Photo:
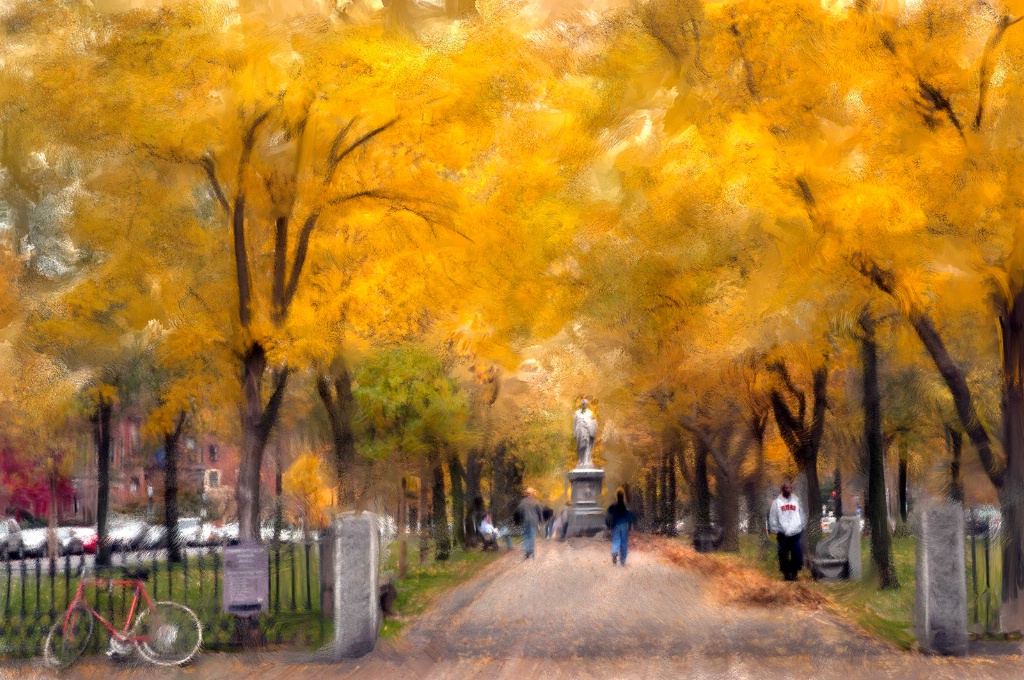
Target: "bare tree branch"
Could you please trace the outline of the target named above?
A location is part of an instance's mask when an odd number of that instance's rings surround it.
[[[315,211],[308,216],[301,228],[287,285],[284,292],[281,311],[282,319],[286,317],[296,291],[308,251],[310,238],[320,216],[320,211]]]
[[[358,148],[365,145],[375,137],[393,126],[400,119],[396,117],[386,123],[366,133],[354,141],[339,154],[335,146],[339,147],[355,119],[351,121],[336,137],[328,158],[328,165],[324,183],[326,185],[330,184],[336,172],[338,165],[349,155]]]
[[[991,58],[1007,29],[1021,21],[1024,17],[1014,18],[1008,15],[1001,17],[995,29],[987,42],[982,55],[979,76],[979,95],[977,109],[972,128],[977,131],[981,128],[988,89],[991,82]]]
[[[203,168],[206,173],[211,186],[214,196],[219,204],[226,214],[230,214],[230,207],[229,202],[223,191],[216,174],[215,162],[210,151],[197,162]]]
[[[919,79],[918,84],[920,92],[925,101],[935,110],[944,112],[951,123],[963,139],[965,137],[962,125],[949,100],[941,91],[938,87],[934,86],[923,79]]]

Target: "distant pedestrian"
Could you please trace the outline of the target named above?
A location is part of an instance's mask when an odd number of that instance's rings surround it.
[[[542,517],[544,524],[544,536],[546,540],[551,537],[554,519],[554,512],[552,508],[544,506],[542,510]]]
[[[606,519],[606,524],[612,531],[612,564],[619,562],[625,567],[627,558],[629,533],[634,521],[634,515],[629,509],[625,500],[625,491],[619,488],[616,495],[617,501],[608,508]]]
[[[561,511],[556,514],[552,522],[552,527],[551,536],[557,539],[562,539],[562,532],[565,514],[565,512]]]
[[[780,495],[772,503],[769,518],[769,530],[776,535],[778,544],[778,553],[780,569],[786,581],[795,581],[802,566],[803,559],[800,538],[806,524],[806,517],[796,496],[792,494],[791,484],[787,481],[782,484]]]
[[[523,545],[524,559],[535,558],[535,540],[538,529],[544,524],[542,507],[536,497],[537,493],[533,488],[526,488],[524,497],[519,504],[518,510],[522,518],[523,530]]]

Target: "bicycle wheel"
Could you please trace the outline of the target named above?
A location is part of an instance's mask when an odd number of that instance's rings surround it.
[[[78,659],[88,646],[94,629],[94,621],[91,613],[85,605],[79,602],[70,609],[66,617],[59,618],[50,629],[44,647],[44,662],[52,668],[61,669],[67,668]]]
[[[143,638],[136,643],[141,655],[153,664],[168,666],[183,665],[190,661],[200,649],[202,642],[202,627],[198,618],[192,610],[180,604],[172,602],[156,602],[153,609],[144,609],[139,612],[131,634]]]

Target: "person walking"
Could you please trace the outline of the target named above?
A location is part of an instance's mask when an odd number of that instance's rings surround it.
[[[773,501],[769,516],[769,531],[776,534],[778,545],[778,556],[780,568],[786,581],[796,581],[798,573],[802,567],[803,559],[800,538],[806,524],[806,516],[797,497],[793,495],[790,481],[782,483],[780,495]]]
[[[620,488],[616,494],[616,502],[608,507],[606,523],[612,531],[612,564],[618,563],[625,567],[627,558],[629,533],[634,521],[634,515],[629,509],[626,503],[624,489]]]
[[[519,502],[518,510],[522,519],[523,529],[523,547],[524,559],[535,558],[535,538],[539,527],[543,526],[543,514],[542,507],[536,497],[538,493],[532,488],[526,488],[524,498]]]
[[[553,509],[547,506],[543,506],[542,511],[542,517],[544,524],[544,538],[547,539],[551,538],[554,519],[554,513]]]

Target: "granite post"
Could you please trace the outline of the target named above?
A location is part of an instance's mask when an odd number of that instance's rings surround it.
[[[922,512],[919,521],[916,560],[915,632],[922,651],[936,654],[960,656],[966,654],[968,645],[966,576],[963,515],[959,505],[948,505],[940,508]]]
[[[374,649],[381,623],[378,575],[379,543],[380,539],[379,518],[373,513],[363,512],[358,514],[347,513],[337,518],[323,547],[322,570],[322,595],[324,613],[332,612],[334,624],[334,639],[317,655],[336,660],[361,657]]]

